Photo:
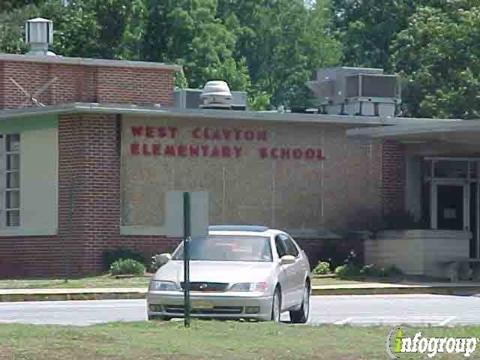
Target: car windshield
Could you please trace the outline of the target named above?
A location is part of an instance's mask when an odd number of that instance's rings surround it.
[[[272,262],[272,255],[269,237],[249,236],[209,236],[207,237],[201,237],[192,239],[190,248],[191,260],[210,261],[234,261],[257,262]],[[183,242],[177,249],[173,255],[173,260],[183,260]]]

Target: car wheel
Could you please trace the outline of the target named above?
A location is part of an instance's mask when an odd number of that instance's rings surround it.
[[[271,320],[277,323],[281,322],[280,321],[281,311],[281,296],[280,289],[276,288],[273,296],[272,303],[272,307]]]
[[[310,288],[308,284],[306,284],[304,291],[303,299],[302,304],[299,310],[294,311],[290,311],[290,318],[292,323],[305,323],[308,321],[310,308]]]

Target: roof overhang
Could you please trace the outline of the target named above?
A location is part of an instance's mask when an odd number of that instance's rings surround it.
[[[378,117],[310,114],[270,111],[246,111],[199,109],[185,109],[142,106],[127,104],[69,103],[71,104],[53,105],[42,107],[32,107],[16,109],[0,110],[0,120],[5,119],[32,117],[47,115],[81,113],[114,114],[137,116],[180,118],[190,118],[255,121],[262,121],[286,123],[323,124],[342,125],[348,128],[357,127],[363,128],[373,126],[387,129],[394,127],[388,125],[409,124],[413,125],[422,124],[427,127],[447,123],[457,122],[459,120],[425,119]]]
[[[347,130],[347,135],[352,138],[361,139],[369,141],[374,140],[386,140],[390,139],[398,141],[402,143],[412,143],[443,142],[471,144],[475,145],[480,144],[479,136],[480,134],[480,121],[476,120],[456,120],[458,121],[408,124],[398,124],[394,126],[373,127],[365,128],[355,128]]]

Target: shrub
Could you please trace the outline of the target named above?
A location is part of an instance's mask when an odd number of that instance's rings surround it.
[[[323,261],[319,261],[317,265],[313,270],[313,273],[319,275],[329,274],[331,272],[330,267],[330,263],[328,262]]]
[[[111,275],[143,275],[145,271],[145,267],[142,263],[137,261],[133,259],[119,259],[112,263],[110,267],[110,271]]]
[[[392,277],[396,277],[400,276],[404,273],[394,265],[389,266],[385,268],[383,267],[380,268],[373,264],[371,264],[364,266],[360,271],[361,275],[372,277],[385,277],[387,278]]]
[[[335,269],[335,273],[338,278],[343,279],[351,278],[360,276],[360,269],[358,266],[351,264],[346,264],[344,265],[339,266]]]
[[[102,262],[105,270],[108,270],[114,262],[120,259],[132,259],[137,261],[145,265],[145,258],[140,252],[127,248],[119,248],[113,249],[105,250],[102,255]]]

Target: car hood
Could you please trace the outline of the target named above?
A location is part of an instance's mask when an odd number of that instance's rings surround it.
[[[197,261],[190,261],[190,280],[193,282],[221,282],[226,283],[249,282],[256,282],[267,281],[270,277],[274,269],[274,262],[251,262]],[[171,260],[157,271],[153,279],[160,280],[173,281],[179,283],[184,280],[183,271],[183,261]]]

